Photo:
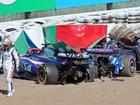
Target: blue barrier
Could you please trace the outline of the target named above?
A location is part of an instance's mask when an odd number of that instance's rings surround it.
[[[84,6],[91,5],[102,4],[106,3],[119,2],[125,2],[129,0],[56,0],[56,9],[68,8],[75,7]]]

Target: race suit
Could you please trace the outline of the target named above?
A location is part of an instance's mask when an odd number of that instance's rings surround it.
[[[14,47],[11,47],[9,50],[3,51],[3,68],[6,79],[8,86],[8,92],[12,92],[14,88],[13,83],[13,77],[14,69],[17,69],[18,71],[19,59],[17,52]]]

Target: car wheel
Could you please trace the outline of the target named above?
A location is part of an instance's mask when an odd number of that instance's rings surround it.
[[[47,76],[48,78],[47,74],[46,69],[44,66],[40,66],[38,71],[37,72],[37,79],[38,83],[42,84],[46,84],[47,80]]]
[[[132,56],[125,56],[123,57],[122,58],[122,62],[124,66],[124,68],[121,73],[121,75],[127,76],[130,77],[134,76],[134,75],[136,71],[136,61],[134,57]]]
[[[44,64],[46,65],[41,65],[39,68],[38,72],[37,73],[37,79],[38,83],[43,84],[53,84],[58,82],[59,74],[58,76],[58,71],[57,67],[53,64]]]

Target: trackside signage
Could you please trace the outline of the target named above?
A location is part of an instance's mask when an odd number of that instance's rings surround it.
[[[56,9],[68,8],[75,7],[83,6],[92,5],[102,4],[106,3],[119,2],[126,2],[129,0],[56,0]]]
[[[82,6],[93,5],[108,3],[117,2],[125,2],[129,0],[0,0],[0,15],[10,14],[24,12],[29,12],[36,11],[45,10],[58,9],[69,8]]]
[[[43,10],[47,10],[54,9],[56,4],[55,1],[56,0],[0,0],[0,15],[9,14],[23,12],[36,11]]]

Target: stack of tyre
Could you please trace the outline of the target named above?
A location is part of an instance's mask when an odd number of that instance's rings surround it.
[[[99,20],[99,23],[104,24],[112,23],[113,21],[113,19],[111,15],[109,14],[104,14],[102,15],[101,16],[101,20]]]
[[[128,23],[140,23],[140,11],[133,11],[129,13],[128,16]]]
[[[116,13],[112,13],[112,15],[111,15],[113,19],[113,22],[116,23],[126,23],[127,21],[127,13],[123,12],[118,12]]]

